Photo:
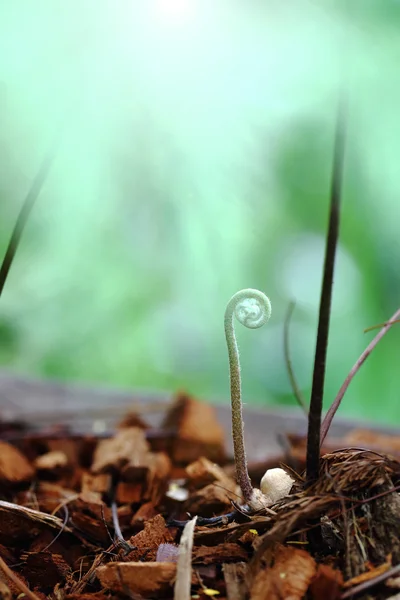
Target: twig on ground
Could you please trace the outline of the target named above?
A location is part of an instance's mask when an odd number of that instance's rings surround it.
[[[17,577],[14,572],[10,569],[1,556],[0,557],[0,567],[3,572],[9,580],[10,580],[14,583],[21,592],[21,593],[26,595],[31,600],[41,600],[38,595],[37,595],[27,587],[23,581]]]
[[[220,516],[205,518],[207,517],[197,517],[197,525],[202,526],[212,526],[225,525],[234,521],[238,517],[239,511],[235,510],[231,512]],[[190,520],[184,520],[186,521],[172,519],[168,521],[168,526],[181,528],[185,527]]]
[[[353,596],[370,588],[378,584],[383,582],[387,579],[396,575],[400,572],[400,564],[392,568],[377,576],[376,577],[361,583],[345,591],[341,596],[341,600],[344,600],[348,598],[352,598]]]

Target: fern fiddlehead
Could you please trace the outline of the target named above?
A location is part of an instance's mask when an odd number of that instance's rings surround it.
[[[271,315],[271,304],[269,298],[259,290],[249,288],[241,290],[232,296],[226,308],[224,322],[229,361],[232,420],[232,431],[235,463],[238,482],[242,491],[244,499],[247,503],[251,503],[254,496],[254,492],[247,469],[247,462],[244,441],[244,428],[242,414],[242,403],[241,380],[239,354],[238,345],[236,339],[234,325],[234,316],[243,325],[252,329],[258,328],[267,323]]]

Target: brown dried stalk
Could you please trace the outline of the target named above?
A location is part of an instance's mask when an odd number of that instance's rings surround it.
[[[386,321],[386,322],[371,326],[365,329],[364,328],[364,333],[366,333],[375,329],[380,328],[388,324],[388,321]],[[395,321],[391,321],[392,325],[394,323],[399,323],[400,321],[400,319],[396,319]]]
[[[329,430],[332,421],[339,407],[344,395],[352,380],[360,368],[371,353],[378,343],[391,327],[400,317],[400,307],[370,343],[361,355],[352,368],[345,380],[332,404],[325,416],[321,428],[320,444],[322,444]]]
[[[284,324],[284,356],[286,367],[288,374],[292,390],[295,397],[299,405],[302,409],[305,415],[308,416],[308,408],[302,393],[297,383],[290,355],[289,336],[289,329],[291,317],[293,313],[295,306],[295,302],[291,301],[289,305],[285,319]]]
[[[392,577],[396,576],[400,571],[400,566],[399,564],[372,579],[361,583],[345,591],[341,596],[341,600],[344,600],[348,598],[353,598],[355,595],[365,591],[376,585],[383,582]]]

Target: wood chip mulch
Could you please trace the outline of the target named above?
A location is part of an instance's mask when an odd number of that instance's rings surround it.
[[[114,434],[106,438],[69,434],[63,430],[39,435],[21,427],[0,443],[0,599],[21,598],[63,600],[81,600],[169,598],[203,598],[271,600],[319,600],[400,598],[400,437],[357,431],[340,440],[331,440],[322,451],[320,477],[311,488],[304,488],[305,440],[295,436],[289,437],[288,449],[273,464],[261,463],[249,466],[256,487],[266,467],[285,466],[296,480],[290,495],[263,514],[250,515],[240,508],[242,503],[231,462],[225,454],[225,439],[212,407],[180,393],[158,430],[148,427],[139,415],[128,414]]]

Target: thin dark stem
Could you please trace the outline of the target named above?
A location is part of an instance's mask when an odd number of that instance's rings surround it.
[[[320,433],[327,350],[329,331],[332,293],[335,259],[339,230],[340,215],[346,131],[346,107],[343,97],[338,109],[336,127],[334,147],[334,158],[330,199],[330,211],[325,253],[322,288],[320,302],[318,328],[313,374],[312,388],[309,412],[306,463],[307,477],[307,486],[316,480],[319,474],[320,450]]]
[[[25,199],[19,214],[15,225],[4,257],[0,269],[0,296],[2,294],[10,269],[15,257],[20,241],[23,232],[33,207],[39,195],[47,177],[55,157],[60,138],[59,132],[58,132],[49,149],[45,155]]]
[[[295,302],[291,301],[289,305],[286,315],[284,323],[284,356],[286,367],[288,374],[292,390],[295,397],[299,405],[302,409],[307,417],[308,415],[308,409],[305,400],[299,387],[295,376],[292,363],[290,354],[289,333],[290,323],[291,319],[295,306]]]
[[[381,330],[373,339],[355,363],[345,380],[331,406],[327,412],[321,426],[321,437],[320,444],[322,444],[329,430],[332,421],[339,407],[343,397],[352,380],[365,361],[378,343],[391,327],[395,323],[397,322],[400,315],[400,307],[387,323],[386,322]]]
[[[225,525],[234,521],[238,519],[239,514],[237,510],[233,511],[220,516],[205,518],[207,517],[198,517],[197,522],[198,526],[214,526]],[[168,527],[175,527],[182,528],[191,520],[180,520],[170,519],[167,524]]]

